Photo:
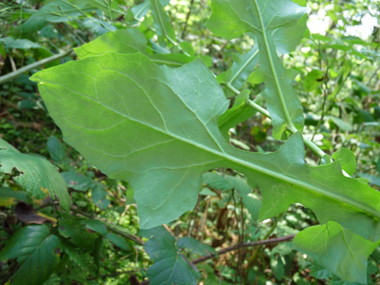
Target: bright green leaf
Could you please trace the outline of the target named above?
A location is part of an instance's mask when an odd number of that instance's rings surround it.
[[[18,183],[32,196],[38,199],[46,198],[46,188],[52,200],[58,198],[61,206],[66,210],[68,210],[70,206],[70,199],[64,181],[54,166],[47,160],[44,157],[30,154],[23,154],[6,142],[0,138],[0,172],[11,174],[13,169],[17,169],[21,174],[13,178]]]
[[[343,170],[347,172],[349,175],[353,175],[356,169],[356,158],[352,151],[348,149],[344,148],[341,148],[341,149],[333,154],[332,157],[334,160],[339,162]]]
[[[320,70],[314,69],[313,70],[309,72],[306,76],[304,83],[304,87],[306,91],[312,91],[318,88],[323,83],[324,79],[324,72]]]
[[[307,254],[324,266],[331,272],[344,279],[350,282],[358,282],[363,284],[367,284],[367,260],[369,256],[378,245],[378,242],[374,243],[354,234],[350,231],[341,227],[340,225],[334,222],[329,222],[323,225],[310,227],[297,234],[293,241],[293,247],[298,250]]]

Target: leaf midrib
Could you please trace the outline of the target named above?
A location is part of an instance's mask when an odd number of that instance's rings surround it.
[[[169,39],[169,37],[171,41],[172,40],[169,36],[164,26],[164,23],[163,23],[160,11],[158,7],[157,0],[153,0],[157,13],[158,18],[160,23],[160,25],[164,33],[164,36]]]
[[[284,98],[277,74],[274,64],[271,52],[267,38],[266,33],[266,29],[264,25],[261,13],[257,0],[253,0],[255,5],[258,12],[258,16],[260,21],[261,26],[261,30],[259,30],[262,34],[264,41],[265,46],[268,56],[268,58],[273,76],[273,77],[275,81],[276,87],[282,107],[285,116],[289,129],[295,129],[287,108],[286,102],[285,102]]]
[[[327,197],[340,203],[343,203],[367,213],[368,213],[379,219],[380,219],[380,213],[369,206],[358,202],[348,197],[339,195],[299,180],[257,165],[249,163],[246,161],[235,157],[227,153],[223,153],[185,138],[179,136],[171,132],[162,129],[145,122],[130,117],[106,105],[86,96],[58,83],[46,81],[42,82],[60,86],[69,90],[72,92],[106,108],[114,113],[134,122],[145,126],[163,134],[193,146],[199,149],[213,154],[221,158],[231,162],[248,168],[252,170],[297,186],[301,188]]]
[[[258,54],[259,52],[258,48],[257,50],[244,64],[234,75],[228,82],[227,84],[231,84],[231,86],[236,79],[241,73],[252,61]]]

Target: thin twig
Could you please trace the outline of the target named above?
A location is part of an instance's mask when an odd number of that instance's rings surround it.
[[[194,5],[194,0],[191,0],[189,7],[189,10],[186,16],[185,24],[181,37],[181,39],[184,39],[185,37],[186,32],[188,24],[188,22],[192,9],[193,3]]]
[[[244,243],[239,244],[219,250],[216,254],[214,254],[203,256],[197,259],[192,260],[191,263],[196,264],[205,261],[214,257],[218,255],[220,255],[233,251],[237,250],[240,248],[259,246],[263,245],[276,243],[285,242],[293,240],[293,239],[295,235],[290,235],[288,236],[264,240],[254,242],[250,242]]]
[[[0,77],[0,84],[2,84],[16,78],[21,75],[32,70],[33,69],[54,61],[69,55],[73,52],[73,48],[69,50],[52,56],[33,63],[21,68],[16,71],[12,72]]]

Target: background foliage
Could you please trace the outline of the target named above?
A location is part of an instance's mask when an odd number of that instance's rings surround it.
[[[257,73],[250,74],[256,67],[257,61],[252,61],[248,69],[234,79],[233,75],[254,52],[252,38],[246,34],[230,41],[212,34],[212,24],[204,25],[211,14],[211,1],[151,1],[119,1],[77,0],[31,1],[7,1],[0,3],[0,150],[1,261],[0,281],[15,284],[149,284],[254,284],[355,284],[342,279],[360,280],[369,284],[380,284],[380,250],[373,244],[336,224],[326,224],[318,227],[329,227],[337,242],[344,238],[347,246],[329,248],[327,261],[322,252],[307,252],[312,247],[319,248],[315,242],[310,245],[300,242],[296,252],[291,245],[292,237],[303,229],[302,235],[315,237],[320,231],[313,232],[318,222],[313,212],[299,203],[291,205],[287,212],[257,223],[262,197],[255,185],[249,184],[229,168],[221,168],[204,174],[196,207],[173,222],[148,230],[140,230],[133,190],[127,181],[108,178],[85,160],[76,150],[63,142],[61,132],[50,117],[34,83],[27,78],[37,71],[73,60],[87,58],[110,49],[118,51],[128,49],[142,52],[155,62],[177,67],[191,61],[198,55],[217,77],[218,82],[225,86],[225,96],[232,98],[229,111],[219,118],[219,126],[224,138],[237,148],[264,153],[277,151],[283,144],[268,118],[259,114],[246,104],[248,96],[261,105],[262,99],[257,95],[265,89]],[[375,189],[380,189],[380,117],[379,2],[370,0],[356,1],[293,1],[308,7],[308,28],[297,34],[291,34],[290,44],[303,37],[299,46],[282,44],[280,52],[282,64],[299,72],[292,84],[305,114],[304,134],[341,164],[348,174],[368,180]],[[12,78],[6,78],[18,69],[58,54],[55,59]],[[362,249],[369,256],[367,269],[360,254],[340,261],[344,269],[334,268],[339,260],[349,256],[350,247]],[[311,166],[326,163],[308,149],[304,160]],[[101,36],[109,37],[106,45],[81,46]],[[351,150],[355,155],[356,165],[351,160],[343,148]],[[234,97],[234,91],[243,88],[251,90]],[[129,39],[126,48],[121,35]],[[316,254],[324,265],[316,261]],[[121,33],[119,37],[109,31]]]

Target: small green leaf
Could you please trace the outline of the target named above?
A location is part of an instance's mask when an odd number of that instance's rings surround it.
[[[87,219],[82,222],[86,225],[86,227],[89,229],[99,233],[104,236],[105,235],[107,234],[107,229],[105,225],[101,222],[97,220],[93,219]]]
[[[334,222],[329,222],[323,225],[310,227],[297,234],[293,241],[293,248],[305,253],[315,259],[333,273],[347,281],[352,282],[357,282],[367,284],[367,259],[380,242],[372,242],[365,239],[358,235],[353,234],[351,231],[343,228],[338,224]]]
[[[41,46],[29,40],[25,39],[15,39],[11,37],[8,37],[4,38],[0,38],[0,43],[2,43],[4,44],[6,48],[28,49],[34,48],[33,49],[39,48],[43,48]]]
[[[0,260],[4,262],[12,258],[16,258],[21,265],[15,274],[11,278],[9,283],[17,285],[19,284],[40,285],[51,275],[58,264],[60,259],[60,242],[58,236],[52,235],[47,227],[43,225],[36,225],[23,228],[19,230],[7,241],[6,246],[0,251]]]
[[[210,253],[212,254],[216,254],[216,253],[215,249],[206,244],[202,243],[199,241],[193,238],[189,237],[182,237],[184,238],[180,238],[177,242],[177,246],[180,248],[190,249],[197,254],[202,255],[200,256],[206,255]]]
[[[32,200],[28,193],[21,191],[16,191],[10,188],[6,187],[0,187],[0,206],[11,206],[17,204],[18,201],[23,201],[27,203],[27,204],[31,204]]]
[[[234,105],[218,118],[218,122],[219,128],[225,140],[228,142],[230,138],[229,133],[229,129],[236,127],[240,123],[241,123],[254,116],[258,112],[251,107],[247,105],[247,101],[249,98],[249,90],[244,90],[237,96],[235,100]]]
[[[352,151],[346,148],[341,148],[341,149],[333,154],[332,157],[334,160],[339,162],[343,170],[347,172],[349,175],[353,175],[356,170],[356,158]]]
[[[0,138],[0,172],[10,174],[13,169],[17,169],[21,174],[13,178],[18,183],[32,196],[37,199],[41,199],[46,197],[45,193],[47,189],[51,198],[54,199],[58,198],[60,204],[65,210],[69,210],[70,204],[70,199],[64,181],[54,166],[42,156],[23,154],[21,153],[9,144]]]
[[[149,10],[151,6],[151,4],[150,0],[144,0],[144,2],[140,4],[135,6],[131,9],[135,17],[135,18],[139,19],[146,15],[146,14]],[[162,6],[166,6],[169,2],[169,0],[160,0],[160,2]]]
[[[69,187],[79,191],[86,191],[91,187],[92,187],[94,183],[92,179],[82,174],[80,174],[74,171],[71,171],[67,172],[62,172],[61,175],[63,178],[68,188]]]
[[[309,72],[306,76],[304,83],[304,87],[306,91],[310,91],[309,92],[319,88],[319,87],[324,81],[324,72],[320,70],[314,69],[313,70]]]
[[[94,242],[96,235],[88,232],[86,228],[79,220],[73,219],[67,219],[65,220],[60,220],[58,226],[59,234],[68,239],[68,241],[81,248],[86,249],[93,249]]]
[[[158,38],[158,43],[163,46],[165,46],[165,39],[167,39],[172,42],[176,42],[176,37],[175,32],[171,24],[171,21],[165,11],[160,1],[158,0],[150,0],[151,4],[151,6],[152,16],[154,21],[154,25]]]
[[[47,143],[47,148],[51,157],[53,161],[57,163],[61,163],[65,160],[66,156],[65,155],[65,151],[62,144],[60,142],[55,136],[50,136]]]
[[[124,250],[128,251],[132,250],[131,249],[125,238],[111,232],[110,232],[104,237],[107,239],[117,246],[118,247]]]
[[[370,183],[380,187],[380,176],[371,175],[371,174],[359,172],[360,173],[357,173],[358,176],[362,178],[367,179],[369,182]]]

